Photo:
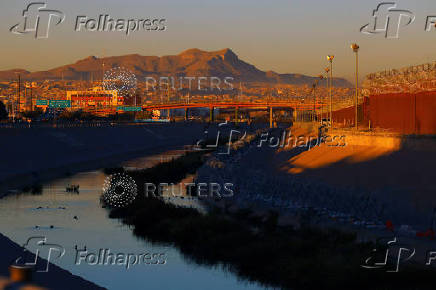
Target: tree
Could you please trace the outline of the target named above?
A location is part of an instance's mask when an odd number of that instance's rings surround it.
[[[0,120],[3,120],[8,118],[8,113],[5,106],[1,100],[0,103]]]

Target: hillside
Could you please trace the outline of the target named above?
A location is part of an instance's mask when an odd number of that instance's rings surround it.
[[[99,58],[92,56],[80,60],[73,64],[66,65],[45,71],[29,72],[25,70],[17,70],[0,71],[0,79],[5,80],[10,80],[16,78],[16,73],[19,71],[26,80],[65,79],[71,80],[92,79],[101,79],[103,71],[103,63],[105,70],[114,67],[125,67],[134,73],[139,81],[145,80],[145,77],[150,76],[156,77],[163,76],[191,76],[196,77],[200,76],[211,77],[233,77],[236,81],[249,82],[281,83],[286,84],[313,84],[317,77],[313,77],[299,74],[281,74],[271,71],[265,72],[258,69],[255,66],[243,61],[230,49],[226,49],[208,52],[197,49],[189,49],[177,55],[161,56],[144,56],[137,54]],[[341,78],[335,78],[334,82],[336,86],[348,87],[352,86],[349,82]]]

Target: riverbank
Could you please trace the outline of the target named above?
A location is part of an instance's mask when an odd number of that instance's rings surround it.
[[[84,133],[82,128],[34,128],[27,128],[22,131],[11,129],[0,130],[0,135],[4,136],[8,135],[10,143],[3,144],[5,163],[0,164],[1,175],[0,185],[3,195],[14,192],[19,193],[23,188],[34,185],[38,185],[57,178],[69,176],[75,173],[108,167],[117,167],[121,162],[146,155],[152,155],[175,149],[183,148],[185,144],[196,144],[197,140],[205,137],[204,129],[207,126],[209,137],[214,138],[219,130],[217,125],[208,126],[203,124],[189,124],[163,125],[127,127],[122,130],[122,136],[114,136],[121,129],[107,128],[86,128]],[[3,236],[0,244],[2,251],[8,251],[12,257],[0,255],[1,269],[0,276],[8,276],[8,268],[11,262],[21,254],[22,250],[19,246]],[[53,289],[70,289],[58,285],[52,271],[47,274],[38,276],[41,280],[35,280],[35,283]],[[31,146],[21,154],[16,154],[23,149],[23,141],[27,138],[27,146],[34,136],[36,142],[45,142],[36,146]],[[46,284],[36,282],[50,280],[54,278],[56,283]],[[72,289],[101,289],[99,288],[88,288],[85,284]],[[69,280],[68,275],[62,274],[63,281],[68,284]],[[126,145],[118,148],[116,143],[126,141]],[[100,142],[104,146],[108,146],[110,150],[101,150]],[[68,148],[58,148],[59,142]],[[70,149],[71,156],[65,153],[65,149]],[[43,144],[46,148],[42,151],[38,151]],[[17,148],[13,147],[13,142],[17,142]],[[108,139],[112,140],[108,144],[104,144]],[[67,136],[69,142],[64,142]],[[140,135],[142,132],[147,138]],[[34,134],[40,135],[37,139]],[[22,168],[18,168],[21,162]],[[227,129],[219,131],[229,131]],[[31,161],[25,159],[29,157]],[[72,276],[73,281],[76,276]]]
[[[263,142],[261,147],[259,141],[243,148],[231,156],[215,155],[216,163],[221,163],[221,168],[209,163],[200,168],[196,182],[230,182],[237,185],[238,189],[232,201],[242,207],[254,207],[266,210],[272,208],[282,212],[293,212],[312,207],[316,209],[315,220],[321,217],[328,220],[337,219],[352,225],[375,227],[383,227],[388,219],[398,227],[414,227],[416,231],[426,231],[432,216],[433,210],[436,206],[436,200],[434,195],[436,174],[433,168],[436,158],[436,147],[433,138],[405,137],[403,143],[415,145],[399,146],[397,138],[395,142],[390,135],[386,141],[382,136],[358,136],[335,131],[330,133],[330,139],[334,136],[344,136],[344,143],[332,142],[318,145],[282,148]],[[306,141],[311,137],[316,140],[318,133],[316,128],[292,127],[291,132],[294,137],[303,136]],[[270,131],[268,138],[275,140],[282,140],[283,131],[277,129]]]
[[[175,124],[158,124],[117,127],[91,128],[17,128],[0,129],[0,138],[5,141],[0,145],[1,156],[0,171],[0,197],[7,194],[9,190],[18,190],[56,178],[66,176],[78,172],[113,166],[122,161],[149,154],[155,154],[166,151],[182,148],[187,144],[194,144],[196,140],[203,137],[205,124],[194,123],[184,124],[177,123]]]
[[[191,124],[172,124],[95,128],[0,128],[0,138],[4,141],[1,145],[2,161],[0,165],[0,198],[8,194],[21,192],[24,188],[38,187],[43,183],[54,179],[71,175],[80,172],[118,165],[124,161],[149,154],[150,155],[181,148],[186,144],[192,144],[203,136],[204,124],[193,123]],[[33,282],[38,285],[51,289],[104,289],[52,264],[49,273],[36,273]],[[0,234],[0,248],[4,254],[0,254],[0,276],[9,277],[8,266],[23,253],[23,249],[12,241]]]
[[[193,208],[180,207],[160,197],[146,196],[140,195],[129,207],[109,210],[111,218],[120,219],[126,224],[132,227],[135,235],[149,241],[178,247],[189,260],[201,265],[220,266],[250,281],[257,281],[266,286],[279,287],[285,289],[321,289],[344,289],[348,288],[359,289],[401,289],[405,287],[417,289],[432,289],[433,272],[421,266],[410,265],[403,267],[401,276],[390,276],[381,270],[367,271],[360,266],[365,255],[371,255],[374,244],[356,242],[356,235],[330,228],[322,228],[304,224],[298,228],[279,225],[280,213],[272,211],[262,217],[249,208],[242,208],[231,211],[214,207],[207,213],[202,213]],[[177,183],[184,177],[180,172],[180,165],[185,168],[198,167],[198,159],[188,155],[152,168],[130,174],[139,185],[145,180],[155,183]],[[389,263],[388,267],[395,266]]]
[[[375,241],[382,237],[396,238],[418,251],[412,260],[421,264],[426,260],[425,253],[434,249],[434,218],[436,203],[434,196],[436,175],[432,169],[436,159],[435,140],[431,137],[407,136],[383,136],[365,133],[362,138],[353,132],[335,131],[329,136],[345,136],[345,146],[330,146],[326,145],[283,148],[272,147],[265,143],[259,147],[260,141],[250,144],[231,156],[216,155],[199,169],[195,182],[229,182],[237,185],[234,197],[218,203],[221,208],[225,208],[234,213],[241,209],[250,209],[259,217],[265,217],[271,209],[280,213],[278,220],[278,224],[298,228],[311,225],[323,228],[333,227],[342,231],[356,233],[358,241]],[[294,136],[312,137],[316,140],[318,132],[314,126],[294,127],[290,130]],[[272,130],[267,138],[280,139],[283,132],[278,130]]]
[[[32,281],[29,283],[49,289],[75,290],[80,289],[106,289],[97,285],[71,273],[51,263],[49,267],[49,272],[45,273],[40,273],[34,272]],[[1,251],[0,260],[0,277],[9,277],[8,269],[11,263],[23,255],[23,251],[24,249],[0,233],[0,247]],[[46,260],[39,258],[39,262],[46,263]]]

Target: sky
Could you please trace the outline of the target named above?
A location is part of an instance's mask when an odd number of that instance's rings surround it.
[[[414,22],[407,26],[402,23],[398,39],[387,39],[381,34],[364,34],[359,31],[361,27],[370,22],[372,12],[381,1],[363,0],[224,0],[217,1],[203,0],[73,0],[46,0],[47,8],[62,11],[65,15],[65,21],[57,26],[51,24],[48,39],[36,39],[32,33],[20,35],[9,32],[12,26],[23,21],[22,12],[31,1],[0,0],[0,70],[23,68],[31,71],[44,70],[75,62],[91,55],[98,57],[129,54],[154,55],[160,56],[177,54],[189,48],[208,50],[232,49],[241,59],[263,70],[271,70],[281,73],[299,73],[318,76],[328,64],[326,54],[334,54],[334,75],[353,80],[355,71],[355,57],[349,45],[354,42],[359,43],[360,76],[376,71],[435,61],[436,47],[436,30],[425,32],[426,17],[436,15],[436,0],[396,0],[397,8],[412,11],[416,18]],[[127,36],[124,32],[106,32],[74,31],[77,15],[97,19],[100,14],[107,14],[116,19],[131,19],[164,18],[166,27],[165,31],[136,31]]]

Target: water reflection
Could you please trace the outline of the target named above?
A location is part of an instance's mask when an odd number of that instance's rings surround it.
[[[134,236],[130,228],[113,219],[108,219],[108,212],[100,206],[99,199],[104,181],[106,177],[101,171],[94,171],[79,174],[45,184],[42,188],[42,194],[37,195],[29,194],[10,195],[0,200],[0,227],[2,233],[21,245],[31,236],[46,236],[49,242],[61,245],[67,250],[64,257],[53,262],[65,269],[109,289],[142,289],[264,289],[258,285],[240,280],[232,274],[225,271],[218,267],[211,268],[197,265],[184,259],[176,248],[149,243]],[[136,265],[127,270],[124,266],[110,265],[90,265],[82,263],[76,266],[76,247],[80,249],[86,247],[88,251],[97,252],[101,249],[109,249],[113,253],[138,254],[146,252],[153,253],[165,253],[166,265]],[[129,168],[145,168],[181,155],[184,151],[173,151],[166,154],[150,157],[140,158],[121,164]],[[67,184],[80,184],[80,194],[66,192]],[[192,175],[182,182],[192,181]],[[177,199],[182,203],[186,200]]]

